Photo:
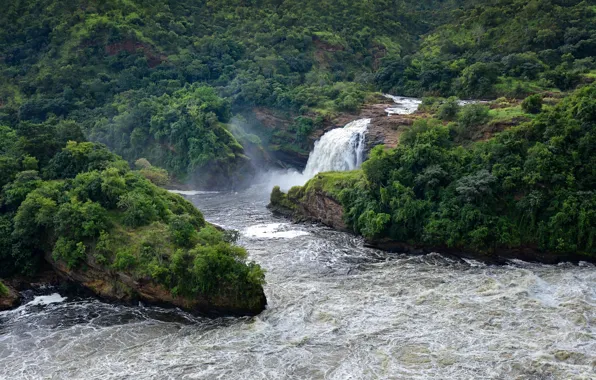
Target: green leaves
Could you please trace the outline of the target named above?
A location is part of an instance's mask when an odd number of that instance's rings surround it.
[[[596,256],[596,195],[593,190],[596,179],[596,162],[588,151],[595,146],[593,132],[596,125],[591,112],[596,101],[596,86],[590,85],[575,92],[553,109],[541,113],[536,119],[497,135],[488,141],[476,143],[465,149],[451,144],[446,127],[436,121],[426,120],[416,122],[397,148],[390,150],[375,148],[363,166],[366,183],[351,184],[340,193],[347,224],[369,239],[388,237],[399,241],[489,252],[498,248],[529,246],[560,253],[579,252]],[[471,121],[485,114],[485,105],[464,107]]]

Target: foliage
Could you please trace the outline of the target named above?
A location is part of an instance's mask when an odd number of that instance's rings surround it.
[[[0,282],[0,297],[4,297],[9,295],[10,294],[9,290],[6,286],[1,280]]]
[[[526,98],[521,104],[522,109],[527,113],[536,114],[541,112],[543,105],[542,100],[542,96],[539,94],[535,94]]]
[[[546,0],[494,0],[496,1],[464,2],[455,20],[446,22],[424,37],[419,49],[409,54],[385,57],[375,77],[377,84],[383,91],[413,96],[432,95],[456,95],[463,98],[485,98],[499,96],[523,98],[530,92],[553,89],[568,90],[573,88],[594,68],[593,53],[596,46],[596,10],[585,1],[576,0],[568,1]]]
[[[438,107],[437,118],[448,121],[452,121],[456,119],[461,108],[458,101],[456,97],[450,97]]]
[[[206,183],[219,171],[225,180],[242,168],[245,160],[243,148],[227,130],[231,107],[237,110],[257,106],[267,106],[297,113],[358,110],[372,86],[373,73],[384,56],[395,56],[414,46],[417,36],[431,30],[431,21],[448,19],[448,13],[439,14],[439,10],[452,8],[455,3],[433,0],[397,3],[391,0],[379,0],[369,5],[361,2],[311,1],[267,1],[258,2],[193,0],[181,2],[158,0],[154,2],[111,0],[90,3],[86,1],[33,0],[12,2],[4,7],[0,19],[0,123],[14,127],[18,123],[41,125],[53,118],[63,123],[79,123],[94,142],[102,142],[132,163],[142,156],[180,178],[197,176]],[[304,124],[299,124],[298,141],[308,130]],[[40,138],[49,135],[40,129],[34,133]],[[47,153],[41,161],[42,166],[53,154]]]
[[[489,113],[489,107],[481,104],[471,104],[463,107],[458,117],[458,123],[456,131],[461,137],[468,138],[471,136],[471,132],[473,128],[484,124],[488,122],[490,118]]]
[[[137,279],[149,279],[178,295],[189,297],[228,297],[258,299],[265,274],[258,265],[246,262],[246,251],[229,243],[231,237],[206,224],[201,212],[181,197],[156,187],[140,173],[129,169],[127,163],[100,144],[87,142],[65,141],[63,148],[53,147],[54,156],[41,160],[33,159],[29,152],[6,141],[0,141],[2,157],[13,159],[19,164],[13,166],[14,173],[4,177],[7,182],[0,193],[0,272],[3,277],[18,273],[34,274],[44,258],[50,252],[52,260],[62,262],[68,269],[75,270],[92,262],[107,269],[125,272]],[[22,136],[19,146],[34,146],[38,144]],[[187,268],[180,267],[180,256],[187,258],[192,265]],[[11,128],[0,128],[0,132],[6,136],[17,135]],[[35,169],[39,162],[43,164],[39,168],[47,180],[42,179]],[[44,128],[53,128],[52,124],[45,124]]]
[[[52,256],[54,260],[59,261],[64,261],[68,268],[74,268],[84,261],[86,257],[86,248],[83,242],[76,242],[68,239],[64,237],[60,237],[57,241],[54,247]]]
[[[176,215],[171,217],[169,225],[170,238],[175,245],[189,248],[194,246],[198,243],[199,237],[195,227],[192,222],[192,217],[186,213],[181,215]],[[207,231],[207,227],[200,232]]]
[[[399,147],[387,150],[377,146],[362,167],[364,178],[343,183],[325,179],[327,174],[320,174],[294,193],[303,194],[313,187],[327,187],[327,192],[343,204],[346,222],[357,232],[370,239],[388,238],[413,244],[488,252],[495,250],[526,246],[556,253],[581,253],[594,258],[596,253],[596,160],[593,153],[596,148],[596,84],[579,89],[556,106],[546,110],[530,121],[465,148],[454,143],[449,126],[427,119],[418,120],[409,132],[403,136]],[[485,105],[463,107],[473,114],[486,114]],[[354,179],[359,174],[349,174]]]

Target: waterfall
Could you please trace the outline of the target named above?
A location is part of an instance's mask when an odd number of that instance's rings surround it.
[[[303,173],[307,178],[311,178],[319,172],[334,171],[344,171],[353,170],[359,167],[362,163],[364,157],[365,141],[365,134],[372,119],[362,119],[351,122],[342,128],[333,129],[324,135],[316,142],[313,150],[310,155],[305,169]]]
[[[320,172],[333,171],[344,171],[353,170],[360,167],[364,159],[365,147],[365,136],[371,119],[362,119],[351,122],[342,128],[337,128],[330,131],[325,134],[315,143],[314,148],[309,157],[305,170],[301,173],[294,170],[288,170],[284,172],[275,172],[266,174],[265,180],[269,187],[278,186],[284,191],[288,191],[292,187],[297,185],[302,186],[310,179]]]

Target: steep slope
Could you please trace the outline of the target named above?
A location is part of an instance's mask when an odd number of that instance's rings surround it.
[[[81,0],[14,0],[5,6],[0,18],[0,123],[11,126],[23,121],[42,122],[53,116],[78,121],[91,139],[105,143],[130,162],[146,155],[156,166],[164,167],[181,179],[200,178],[198,186],[228,184],[234,176],[246,170],[246,151],[259,151],[259,140],[269,136],[253,136],[230,125],[230,105],[236,110],[262,106],[280,109],[294,116],[311,111],[322,113],[356,110],[371,89],[373,75],[382,57],[399,54],[414,47],[418,35],[429,31],[434,23],[449,17],[440,10],[454,6],[444,1],[400,2],[381,0],[369,3],[325,1],[177,1],[161,0],[153,2],[114,0],[101,1]],[[281,137],[282,144],[301,144],[297,129]],[[213,87],[220,100],[204,86]],[[190,139],[199,139],[201,143],[186,143]]]

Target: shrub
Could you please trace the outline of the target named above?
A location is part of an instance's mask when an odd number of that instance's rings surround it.
[[[9,290],[0,280],[0,296],[3,297],[8,296],[9,294]]]
[[[543,104],[542,96],[539,94],[535,94],[526,98],[521,104],[522,109],[527,113],[536,114],[541,112]]]
[[[144,168],[139,171],[141,175],[150,181],[154,184],[158,186],[163,186],[167,185],[170,181],[168,172],[164,169],[155,167],[150,167],[148,168]]]
[[[489,119],[489,107],[481,104],[473,104],[462,107],[462,110],[458,118],[458,122],[463,129],[466,130],[486,123]]]
[[[137,262],[136,257],[128,250],[121,250],[116,253],[114,262],[112,265],[114,269],[119,270],[127,270],[131,269],[136,266]]]
[[[169,225],[169,229],[170,237],[173,243],[180,247],[185,247],[189,248],[195,246],[198,240],[198,233],[193,225],[191,216],[187,214],[181,215],[176,215],[171,218]]]
[[[76,242],[64,237],[60,237],[54,246],[52,254],[53,259],[57,261],[61,260],[65,262],[68,268],[71,269],[77,267],[85,259],[86,255],[86,249],[85,245],[81,242]]]
[[[100,232],[108,229],[110,224],[107,215],[106,210],[97,203],[89,201],[83,203],[79,202],[75,199],[70,202],[62,204],[55,215],[54,220],[54,226],[55,230],[58,235],[78,241],[88,238],[94,238],[100,236]]]
[[[145,158],[141,158],[135,161],[135,166],[137,170],[145,169],[150,168],[152,167],[151,163],[146,159]]]
[[[446,120],[451,121],[456,119],[461,107],[458,102],[457,98],[451,97],[445,101],[438,109],[437,117],[442,120]]]
[[[158,216],[157,208],[149,196],[139,191],[136,190],[131,192],[127,193],[120,197],[120,201],[118,203],[118,207],[124,210],[124,216],[123,220],[124,224],[133,227],[143,226],[149,224],[153,221],[157,220]]]

